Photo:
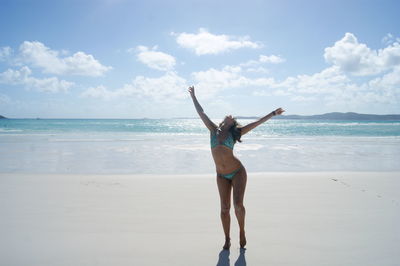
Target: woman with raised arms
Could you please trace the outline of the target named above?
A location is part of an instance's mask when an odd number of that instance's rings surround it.
[[[231,195],[233,189],[233,203],[240,230],[240,246],[242,249],[246,245],[245,226],[245,209],[243,202],[247,179],[247,174],[245,169],[239,159],[234,156],[233,152],[234,144],[241,141],[241,137],[250,131],[271,118],[276,115],[280,115],[285,111],[281,108],[279,108],[260,119],[245,126],[240,126],[236,120],[232,115],[227,115],[218,126],[212,122],[204,112],[195,95],[194,86],[188,88],[190,94],[197,112],[207,128],[209,129],[210,133],[211,152],[215,163],[217,175],[217,183],[220,197],[221,211],[220,215],[225,236],[225,240],[224,249],[229,249],[231,244],[230,241],[230,217]]]

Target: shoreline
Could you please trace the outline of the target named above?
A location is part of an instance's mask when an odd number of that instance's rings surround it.
[[[94,136],[80,134],[64,136],[55,135],[31,137],[23,136],[19,137],[0,135],[0,141],[3,148],[0,152],[0,158],[4,158],[0,164],[0,172],[16,173],[58,173],[91,174],[95,173],[116,174],[185,174],[189,173],[198,174],[205,174],[215,172],[207,136],[200,137],[187,135],[179,137],[173,136],[158,137],[148,135],[140,137],[134,134],[122,135],[99,134]],[[234,153],[249,172],[264,172],[345,171],[400,171],[399,159],[400,155],[399,145],[400,141],[398,137],[367,138],[344,137],[292,138],[263,138],[255,134],[245,139],[243,143],[236,145]]]
[[[33,172],[35,173],[19,172],[0,172],[0,178],[4,176],[20,176],[43,177],[55,176],[60,177],[71,177],[75,176],[92,177],[116,177],[145,178],[212,178],[216,178],[216,172],[195,174],[191,173],[166,174],[158,173],[141,173],[137,174],[131,173],[51,173],[45,172],[41,173]],[[399,176],[400,180],[400,170],[372,171],[360,170],[342,171],[338,170],[326,171],[285,171],[273,171],[251,172],[247,171],[247,175],[256,178],[263,178],[273,176],[289,177],[292,176],[307,176],[334,175],[340,175],[375,176],[382,174],[383,175],[390,175]]]

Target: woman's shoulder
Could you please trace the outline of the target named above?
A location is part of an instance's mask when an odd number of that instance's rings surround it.
[[[220,129],[217,128],[209,130],[210,132],[210,134],[212,134],[216,135],[219,130]]]

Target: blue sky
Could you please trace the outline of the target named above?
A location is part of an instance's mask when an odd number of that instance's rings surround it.
[[[196,115],[187,91],[187,86],[194,85],[198,99],[207,113],[214,118],[222,118],[225,114],[242,115],[263,115],[279,107],[285,108],[287,114],[317,114],[335,111],[385,114],[400,113],[400,21],[398,17],[399,1],[189,1],[133,1],[115,0],[81,1],[9,1],[1,0],[0,5],[0,114],[11,117],[76,118],[141,118],[192,117]]]

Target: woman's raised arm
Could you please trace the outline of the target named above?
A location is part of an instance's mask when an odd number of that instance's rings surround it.
[[[214,131],[217,127],[208,117],[204,112],[203,109],[197,100],[196,96],[195,95],[194,86],[190,86],[188,90],[190,94],[196,109],[196,110],[203,122],[210,131]]]
[[[285,111],[281,108],[279,108],[274,111],[260,119],[247,125],[242,127],[241,130],[241,135],[243,135],[247,133],[256,127],[260,125],[268,120],[272,117],[276,115],[280,115]]]

